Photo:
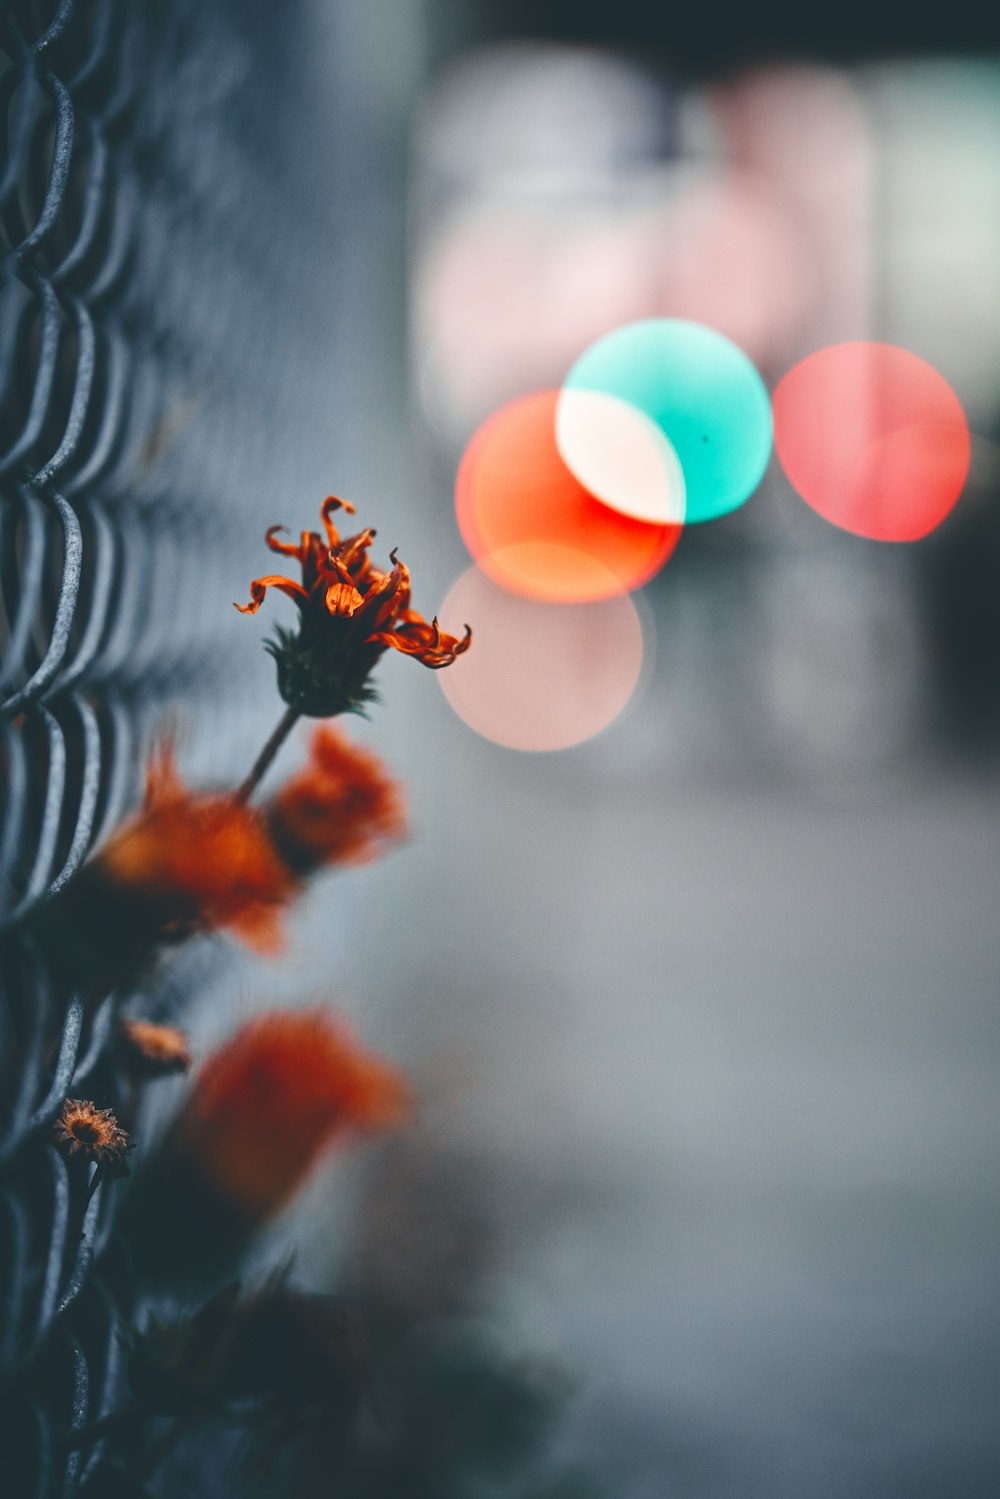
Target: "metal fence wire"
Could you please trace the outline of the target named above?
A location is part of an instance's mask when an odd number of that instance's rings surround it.
[[[255,422],[253,403],[283,399],[247,379],[246,371],[268,369],[280,386],[279,332],[247,311],[260,304],[280,258],[286,284],[297,286],[295,252],[279,235],[259,233],[265,149],[253,152],[245,128],[248,27],[262,27],[263,6],[138,5],[125,0],[0,0],[0,227],[3,261],[0,302],[0,942],[0,1491],[6,1495],[111,1494],[108,1441],[76,1451],[66,1434],[115,1410],[123,1395],[122,1327],[134,1295],[114,1227],[114,1191],[94,1194],[82,1238],[72,1228],[67,1167],[48,1142],[53,1122],[68,1095],[120,1108],[121,1082],[113,1058],[114,995],[95,1005],[58,990],[22,930],[24,915],[61,887],[135,799],[143,738],[166,704],[209,690],[216,707],[226,688],[218,605],[233,598],[231,558],[217,536],[249,473],[267,482],[267,422]]]

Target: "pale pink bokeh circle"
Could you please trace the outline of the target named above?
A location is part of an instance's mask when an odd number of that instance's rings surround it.
[[[446,631],[460,630],[467,620],[473,630],[473,648],[437,676],[445,696],[455,713],[479,735],[508,748],[532,752],[559,750],[587,741],[609,725],[629,702],[641,675],[644,653],[643,629],[636,606],[625,592],[587,603],[551,603],[507,592],[474,566],[457,579],[440,610],[440,623]]]

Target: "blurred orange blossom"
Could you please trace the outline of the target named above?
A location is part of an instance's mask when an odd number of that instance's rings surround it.
[[[278,852],[296,874],[305,875],[327,864],[362,863],[375,858],[387,843],[400,840],[407,831],[401,791],[376,754],[352,743],[340,730],[324,723],[313,732],[308,764],[288,781],[267,808],[270,834]]]
[[[187,1160],[198,1177],[254,1222],[266,1221],[286,1204],[325,1148],[353,1132],[381,1131],[402,1124],[412,1113],[411,1095],[401,1073],[390,1063],[365,1050],[346,1026],[321,1010],[269,1012],[248,1022],[202,1066],[170,1142],[176,1155]]]
[[[150,760],[144,809],[117,832],[91,865],[94,876],[147,904],[155,913],[163,937],[188,935],[191,930],[226,928],[259,953],[274,953],[282,946],[281,908],[292,895],[290,875],[272,847],[261,815],[221,794],[188,792],[179,778],[170,748],[164,746]]]

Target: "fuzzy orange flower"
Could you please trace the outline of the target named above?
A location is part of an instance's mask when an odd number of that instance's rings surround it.
[[[222,794],[189,792],[181,783],[169,748],[164,748],[150,760],[144,811],[120,829],[90,867],[95,875],[153,915],[162,938],[183,937],[196,930],[227,929],[257,951],[270,954],[280,949],[283,933],[280,910],[292,894],[288,873],[272,848],[261,816]]]
[[[307,716],[326,717],[357,709],[374,696],[367,677],[387,647],[413,657],[434,670],[449,665],[472,644],[469,626],[461,639],[442,632],[435,617],[430,623],[410,607],[410,579],[408,569],[391,553],[392,570],[382,572],[372,565],[368,552],[376,533],[370,528],[342,539],[331,518],[339,508],[353,515],[353,506],[332,495],[323,502],[321,514],[325,535],[304,530],[298,543],[278,540],[282,526],[272,526],[265,534],[266,544],[276,553],[295,558],[301,566],[301,584],[282,575],[267,575],[251,582],[249,603],[234,606],[243,613],[255,613],[272,587],[292,598],[300,613],[298,634],[279,629],[268,647],[277,663],[279,690],[286,704]]]
[[[187,791],[179,778],[169,749],[161,749],[150,761],[144,807],[115,832],[106,845],[53,897],[38,903],[29,914],[25,927],[43,953],[54,976],[68,988],[92,997],[135,985],[163,947],[204,931],[225,929],[261,954],[279,951],[283,940],[282,911],[297,890],[292,874],[271,845],[264,816],[230,796]]]
[[[365,862],[377,857],[386,845],[405,836],[406,824],[401,792],[376,754],[352,743],[344,733],[330,725],[319,725],[313,734],[308,764],[285,784],[268,808],[269,827],[273,843],[293,872],[303,876],[324,865]]]
[[[267,1221],[291,1198],[322,1151],[352,1131],[380,1131],[402,1123],[411,1111],[410,1094],[397,1068],[363,1049],[346,1027],[321,1010],[268,1013],[249,1022],[203,1065],[178,1124],[173,1147],[202,1181],[254,1223]]]
[[[149,1076],[159,1076],[173,1072],[185,1072],[191,1067],[191,1056],[186,1037],[183,1032],[174,1027],[136,1018],[121,1021],[120,1033],[135,1069]]]

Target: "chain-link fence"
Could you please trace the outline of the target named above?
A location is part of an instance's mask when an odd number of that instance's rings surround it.
[[[93,1194],[81,1235],[66,1164],[48,1145],[53,1122],[68,1094],[129,1113],[113,1043],[114,995],[94,1001],[59,988],[24,932],[24,916],[56,893],[134,800],[145,739],[171,703],[241,709],[227,616],[234,568],[258,536],[257,503],[281,504],[274,431],[311,418],[288,371],[292,328],[303,366],[316,346],[300,224],[291,225],[306,173],[287,166],[287,145],[266,94],[284,87],[304,12],[280,17],[265,6],[134,6],[127,0],[15,0],[0,6],[3,278],[0,284],[0,776],[3,816],[0,838],[0,1299],[0,1465],[10,1494],[109,1493],[108,1441],[73,1447],[72,1429],[106,1417],[122,1399],[122,1330],[132,1294],[128,1264],[114,1231],[114,1191]],[[214,736],[208,759],[217,771],[234,758],[232,733]],[[281,316],[273,315],[274,287],[285,288]]]

